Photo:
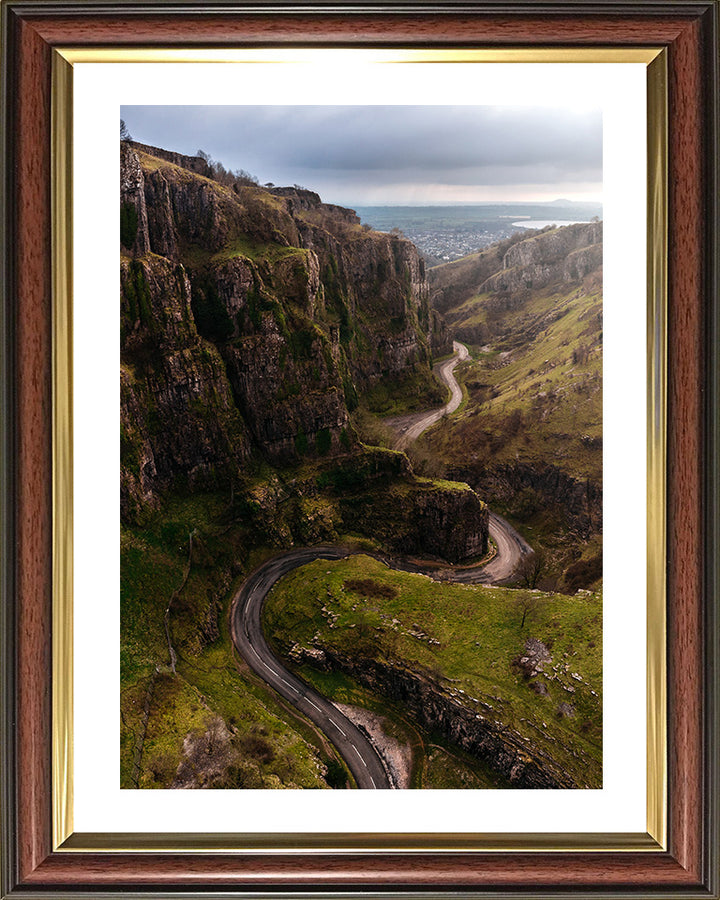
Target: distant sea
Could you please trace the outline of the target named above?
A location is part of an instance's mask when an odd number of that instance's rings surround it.
[[[555,225],[560,227],[574,224],[587,223],[591,219],[578,219],[566,220],[555,219],[543,220],[529,219],[518,221],[512,223],[513,227],[532,229],[539,229]]]

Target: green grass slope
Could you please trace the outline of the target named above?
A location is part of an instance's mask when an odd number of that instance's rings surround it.
[[[455,370],[465,390],[467,401],[454,417],[437,425],[427,440],[430,447],[451,466],[524,462],[542,465],[551,463],[575,478],[600,480],[602,471],[602,300],[600,290],[544,291],[532,296],[516,308],[504,309],[489,296],[477,297],[466,304],[475,322],[493,325],[497,332],[490,346],[472,346],[472,360]]]
[[[558,282],[543,288],[468,295],[452,310],[456,329],[482,339],[477,343],[468,342],[472,358],[454,371],[463,388],[464,400],[458,411],[421,436],[412,452],[434,476],[446,471],[454,478],[467,480],[495,511],[509,517],[539,553],[540,575],[529,583],[569,591],[596,585],[602,576],[603,338],[602,301],[602,269],[594,269],[578,283]]]
[[[351,541],[379,551],[384,540],[391,544],[415,527],[413,504],[436,495],[450,499],[470,493],[466,486],[413,477],[402,454],[367,447],[340,457],[307,461],[278,470],[257,459],[249,460],[244,481],[223,493],[174,494],[139,524],[124,524],[121,530],[121,782],[125,788],[212,787],[282,788],[344,786],[348,776],[325,737],[263,686],[234,651],[228,628],[229,605],[242,580],[265,559],[291,546]]]
[[[290,574],[275,586],[266,603],[264,623],[267,637],[290,662],[301,655],[301,648],[318,648],[421,673],[461,704],[490,715],[552,755],[579,784],[600,786],[602,754],[602,595],[588,592],[571,597],[543,592],[436,583],[425,576],[393,571],[369,557],[357,556],[338,562],[317,561]],[[538,675],[529,678],[521,663],[529,638],[543,642],[551,657]],[[326,691],[333,691],[333,681],[325,673],[319,680]],[[334,687],[348,689],[342,680]]]
[[[227,498],[212,494],[170,501],[166,510],[142,527],[123,527],[121,545],[121,785],[126,788],[166,788],[180,785],[205,788],[258,788],[327,787],[327,771],[338,765],[333,753],[307,724],[295,720],[235,656],[229,635],[228,615],[233,589],[265,554],[252,537],[253,513],[227,520]],[[170,645],[177,661],[173,673]]]

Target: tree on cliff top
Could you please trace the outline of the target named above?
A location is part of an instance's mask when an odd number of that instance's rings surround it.
[[[208,165],[212,174],[212,178],[219,183],[227,187],[244,186],[258,186],[259,184],[257,177],[243,169],[238,169],[234,171],[226,169],[222,163],[213,159],[208,153],[199,148],[196,155],[205,161]]]

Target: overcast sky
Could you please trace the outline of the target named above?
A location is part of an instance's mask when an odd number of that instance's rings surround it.
[[[470,106],[124,106],[120,112],[135,140],[186,154],[195,154],[200,148],[232,170],[243,169],[258,177],[261,183],[280,185],[300,184],[319,193],[324,201],[348,206],[472,202],[504,200],[602,200],[602,123],[600,110]]]

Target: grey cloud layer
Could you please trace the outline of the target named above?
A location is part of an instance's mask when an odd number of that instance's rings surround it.
[[[506,108],[475,106],[368,106],[354,107],[292,106],[140,107],[126,107],[121,111],[131,132],[139,140],[188,153],[203,149],[232,169],[243,168],[257,175],[262,182],[301,183],[320,191],[359,195],[368,184],[416,191],[423,183],[438,185],[510,185],[527,184],[556,186],[559,192],[573,184],[600,184],[602,177],[602,125],[600,111],[553,108]]]

